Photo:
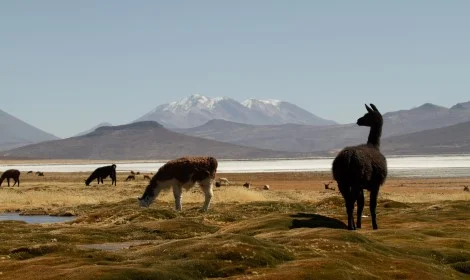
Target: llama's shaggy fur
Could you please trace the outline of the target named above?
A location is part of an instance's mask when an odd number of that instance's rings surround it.
[[[100,168],[95,169],[85,182],[86,186],[90,186],[89,185],[93,180],[97,179],[99,185],[100,181],[103,185],[103,179],[104,179],[109,176],[112,180],[111,184],[117,185],[116,184],[116,166],[117,165],[113,164],[109,166],[98,167]]]
[[[176,210],[180,211],[182,207],[181,201],[183,188],[188,189],[199,183],[200,186],[205,195],[205,201],[202,209],[206,212],[209,207],[213,192],[212,188],[214,183],[218,163],[216,159],[212,157],[185,157],[169,161],[159,169],[157,173],[153,176],[142,197],[138,199],[141,206],[148,207],[156,198],[162,190],[171,188],[172,186],[175,200],[175,204]]]
[[[367,144],[344,148],[337,156],[334,161],[332,169],[334,179],[338,182],[338,187],[345,201],[348,218],[348,229],[353,230],[357,228],[361,228],[361,218],[364,205],[364,198],[363,189],[370,191],[370,207],[373,229],[377,229],[376,212],[377,199],[380,187],[385,181],[387,174],[387,165],[385,157],[380,153],[380,139],[382,131],[383,120],[382,116],[375,106],[371,104],[372,109],[366,105],[367,112],[363,117],[358,119],[357,124],[360,126],[367,126],[371,127]],[[357,200],[357,223],[355,226],[353,215],[354,205]]]
[[[10,186],[10,179],[13,179],[14,181],[13,187],[16,184],[18,184],[18,188],[20,185],[19,175],[20,177],[20,171],[16,169],[10,169],[8,170],[7,170],[1,175],[0,180],[0,186],[1,186],[4,180],[7,179],[8,186]]]

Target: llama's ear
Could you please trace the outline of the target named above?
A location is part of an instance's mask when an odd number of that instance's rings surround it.
[[[381,113],[379,111],[374,104],[370,104],[370,105],[374,111],[379,112],[377,113]]]
[[[368,112],[371,113],[374,111],[366,104],[365,105],[365,106]]]

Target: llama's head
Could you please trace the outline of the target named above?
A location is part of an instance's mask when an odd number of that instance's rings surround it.
[[[89,185],[91,181],[90,181],[86,179],[84,179],[85,185],[88,186],[89,186]]]
[[[148,185],[142,196],[143,197],[138,197],[138,200],[141,207],[149,207],[151,203],[152,204],[156,197],[155,190],[151,185]]]
[[[370,108],[366,103],[365,106],[368,112],[362,117],[357,120],[357,124],[360,126],[369,126],[367,127],[381,126],[383,123],[383,119],[381,114],[378,110],[374,104],[370,104]]]
[[[112,166],[115,170],[116,169],[116,165],[114,164],[112,164]]]

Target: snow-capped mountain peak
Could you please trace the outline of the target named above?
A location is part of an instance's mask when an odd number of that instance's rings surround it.
[[[145,121],[149,120],[156,121],[168,127],[188,128],[198,126],[214,119],[221,119],[234,122],[259,125],[266,124],[275,124],[294,123],[320,125],[334,124],[334,122],[322,119],[299,107],[290,103],[274,99],[250,99],[246,100],[241,103],[233,99],[226,97],[217,97],[213,98],[198,94],[193,94],[180,100],[166,104],[161,105],[135,121]]]
[[[172,102],[166,105],[163,110],[172,112],[177,113],[186,113],[190,111],[194,108],[204,109],[208,110],[212,110],[218,103],[229,98],[224,97],[220,97],[212,98],[208,97],[198,94],[193,94],[178,101]]]
[[[262,100],[251,98],[252,99],[248,99],[242,102],[242,105],[248,108],[251,108],[258,105],[258,106],[262,104],[265,105],[270,105],[275,107],[279,107],[282,102],[282,101],[274,99],[268,99]]]

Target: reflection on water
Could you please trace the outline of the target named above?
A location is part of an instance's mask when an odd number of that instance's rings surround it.
[[[388,157],[387,160],[390,175],[394,176],[415,177],[451,177],[470,176],[470,155],[454,155],[452,156],[419,156],[397,157]],[[219,160],[218,172],[223,173],[242,173],[265,172],[317,171],[330,171],[333,158],[311,158],[307,159],[258,160]],[[47,172],[90,172],[101,166],[110,164],[112,162],[102,162],[104,163],[92,164],[20,164],[0,165],[0,171],[12,168],[18,169],[21,171],[30,171],[28,170]],[[143,172],[155,172],[166,162],[162,161],[156,161],[152,162],[135,162],[117,163],[117,172],[128,172],[131,170]]]
[[[0,216],[0,222],[3,221],[12,220],[19,221],[23,221],[27,223],[39,224],[46,223],[55,223],[69,221],[74,219],[77,217],[69,216],[65,217],[61,216],[35,215],[21,215],[17,213],[1,213]]]

